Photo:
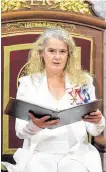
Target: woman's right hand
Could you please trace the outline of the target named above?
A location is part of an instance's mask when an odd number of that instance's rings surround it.
[[[30,118],[35,125],[40,128],[47,128],[53,125],[57,125],[59,123],[59,119],[49,121],[45,121],[51,117],[49,116],[45,116],[39,119],[34,117],[30,112],[29,114]]]

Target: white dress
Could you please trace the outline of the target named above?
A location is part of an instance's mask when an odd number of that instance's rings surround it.
[[[95,124],[81,121],[53,129],[41,129],[34,125],[32,121],[25,121],[20,119],[16,119],[16,123],[15,127],[16,131],[16,135],[21,139],[24,139],[23,148],[19,148],[13,156],[16,162],[15,166],[9,163],[3,162],[1,163],[5,164],[9,172],[78,172],[102,172],[101,162],[99,154],[95,147],[88,143],[88,137],[87,132],[94,136],[99,135],[103,130],[105,126],[105,121],[103,116],[99,124]],[[66,87],[66,91],[63,97],[58,101],[51,95],[48,89],[46,74],[44,73],[42,74],[38,74],[30,76],[27,76],[20,78],[20,85],[18,89],[17,95],[17,99],[36,104],[45,107],[52,109],[59,110],[66,109],[70,107],[76,106],[78,104],[85,103],[95,99],[95,89],[92,83],[92,79],[89,75],[89,84],[81,88],[72,86],[66,75],[65,83]],[[73,103],[73,96],[76,96],[76,99]]]

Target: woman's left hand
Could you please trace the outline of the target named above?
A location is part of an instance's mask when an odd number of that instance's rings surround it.
[[[96,112],[93,112],[89,114],[84,116],[83,119],[84,121],[89,122],[96,124],[98,124],[102,118],[102,114],[101,111],[97,110]]]

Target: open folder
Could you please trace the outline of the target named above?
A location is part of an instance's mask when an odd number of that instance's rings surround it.
[[[33,114],[36,118],[41,118],[41,117],[49,115],[50,116],[49,120],[60,119],[60,125],[65,125],[76,122],[81,120],[83,116],[90,113],[95,111],[101,107],[102,100],[100,99],[99,101],[98,99],[94,101],[84,104],[69,108],[69,109],[62,110],[58,111],[52,110],[36,105],[32,104],[19,100],[18,100],[14,98],[10,98],[5,110],[4,113],[5,114],[12,116],[16,118],[19,118],[23,120],[29,120],[29,112]]]

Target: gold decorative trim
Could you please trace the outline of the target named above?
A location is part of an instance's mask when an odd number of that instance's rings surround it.
[[[40,30],[37,32],[33,31],[29,32],[26,33],[25,31],[15,32],[14,33],[10,32],[11,33],[6,33],[1,36],[2,38],[7,37],[21,35],[32,34],[32,35],[36,33],[37,34],[43,33],[42,32],[42,30]]]
[[[20,9],[27,8],[31,8],[29,4],[28,6],[28,2],[27,4],[26,0],[1,0],[1,9],[3,12],[8,11],[15,10],[15,11]]]
[[[3,91],[4,89],[3,94],[3,112],[8,102],[10,96],[9,95],[9,88],[10,72],[10,52],[13,51],[29,49],[31,49],[33,45],[31,44],[33,43],[28,43],[30,44],[21,44],[8,46],[4,46],[4,80]],[[15,154],[13,153],[17,150],[14,148],[9,148],[9,137],[8,133],[9,129],[9,119],[7,115],[3,115],[3,154]],[[92,38],[83,36],[84,35],[75,34],[77,33],[72,33],[72,35],[73,37],[85,39],[90,41],[91,43],[90,61],[90,72],[92,75],[93,69],[92,57],[93,49],[93,42]],[[33,34],[37,34],[37,33],[41,34],[43,32],[34,32]],[[31,34],[33,33],[28,32],[26,33],[24,34]],[[12,36],[14,36],[17,34],[12,34]],[[22,33],[18,34],[21,35],[21,34]],[[3,37],[5,37],[4,35]],[[79,46],[78,48],[80,48]],[[22,34],[23,36],[23,33]]]
[[[90,8],[91,8],[89,3],[84,0],[28,0],[30,1],[26,0],[2,0],[1,2],[2,10],[3,12],[8,11],[12,11],[12,10],[16,11],[17,10],[26,8],[27,9],[31,9],[32,6],[34,6],[38,8],[38,6],[46,7],[46,8],[50,10],[51,9],[59,9],[63,11],[79,12],[80,13],[85,14],[92,15]]]
[[[18,80],[21,76],[24,76],[24,74],[23,75],[20,73],[24,73],[23,72],[22,72],[25,67],[28,63],[29,62],[25,63],[24,65],[20,70],[17,77],[17,87],[18,89],[18,85],[19,81]]]
[[[30,49],[32,48],[32,44],[31,43],[29,44],[21,44],[8,46],[4,46],[4,83],[3,87],[4,87],[3,91],[4,89],[3,94],[3,111],[4,111],[7,104],[10,96],[9,95],[9,88],[10,72],[10,52],[12,51],[21,50]],[[10,149],[9,146],[9,137],[8,133],[9,129],[9,117],[7,115],[3,115],[3,154],[13,154],[16,150],[15,148],[13,149],[14,148]]]
[[[5,28],[9,30],[13,29],[16,28],[14,29],[25,28],[23,29],[37,28],[37,27],[40,28],[42,27],[45,28],[60,27],[67,28],[67,27],[71,29],[71,31],[75,30],[76,28],[74,24],[69,24],[58,22],[60,23],[56,22],[51,22],[45,21],[41,21],[35,22],[37,21],[32,21],[30,22],[24,22],[10,23],[6,24]]]
[[[9,77],[10,79],[9,74],[8,70],[9,72],[10,70],[10,62],[9,55],[10,57],[10,52],[7,46],[5,46],[4,49],[4,83],[3,88],[4,86],[3,101],[3,113],[4,111],[4,110],[6,106],[6,104],[8,103],[9,97],[9,93],[8,95],[9,89]],[[8,132],[7,130],[9,125],[9,121],[8,116],[4,115],[3,114],[3,151],[5,148],[8,149],[8,143],[9,137],[8,139],[9,135],[8,137]],[[5,139],[6,141],[5,143],[4,141]],[[6,60],[5,58],[6,56]]]
[[[86,0],[55,0],[55,6],[54,4],[51,8],[50,6],[50,9],[57,9],[58,8],[64,11],[78,12],[81,13],[85,14],[92,15],[91,13],[89,4],[86,2],[84,1]]]
[[[90,73],[92,76],[93,72],[93,39],[90,37],[86,37],[81,35],[81,36],[78,34],[75,35],[75,33],[71,33],[72,36],[78,38],[82,38],[90,41],[91,42],[91,46],[90,57],[91,58],[90,61]]]

